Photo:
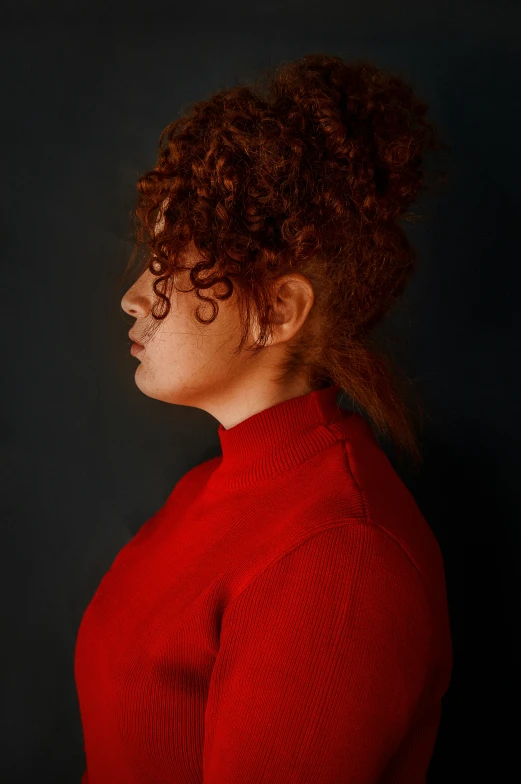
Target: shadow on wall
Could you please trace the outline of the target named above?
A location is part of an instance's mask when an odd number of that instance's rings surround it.
[[[381,445],[398,473],[410,490],[439,543],[444,559],[454,655],[454,663],[451,683],[443,701],[443,713],[428,776],[428,784],[479,780],[508,781],[518,739],[513,737],[516,723],[509,720],[508,701],[514,701],[512,678],[519,665],[515,663],[513,618],[521,618],[517,586],[514,581],[516,570],[515,516],[513,490],[516,486],[512,470],[515,460],[504,447],[497,447],[498,434],[487,432],[482,423],[460,419],[450,432],[454,440],[441,442],[431,433],[423,432],[422,441],[425,464],[416,472],[407,470],[395,461],[392,449],[386,443]],[[464,645],[464,612],[465,584],[468,588],[467,615],[470,619],[470,644]],[[487,764],[492,768],[487,778]]]

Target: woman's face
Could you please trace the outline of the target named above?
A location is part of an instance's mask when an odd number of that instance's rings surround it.
[[[136,386],[147,396],[171,403],[201,408],[215,417],[227,428],[279,401],[310,392],[310,388],[302,378],[290,378],[282,385],[276,380],[288,343],[303,325],[314,301],[313,287],[304,276],[298,274],[282,275],[277,282],[273,315],[275,326],[271,340],[256,356],[244,350],[250,346],[258,335],[250,334],[242,351],[236,352],[242,330],[235,289],[228,300],[217,300],[219,311],[213,323],[201,324],[195,318],[196,307],[201,304],[200,315],[206,319],[212,314],[211,306],[203,305],[191,288],[189,269],[181,271],[176,277],[177,286],[168,289],[170,308],[168,315],[157,324],[151,315],[151,309],[158,299],[152,287],[156,277],[147,268],[121,299],[121,308],[136,320],[130,331],[136,342],[146,344],[135,356],[138,365],[135,375]],[[183,263],[189,267],[202,257],[192,247],[183,258]],[[224,283],[204,291],[203,296],[208,297],[224,292]]]
[[[136,385],[146,395],[167,402],[204,408],[208,410],[208,396],[214,397],[215,408],[219,408],[219,400],[229,399],[231,390],[242,381],[243,387],[245,374],[253,371],[256,359],[246,360],[245,352],[233,353],[240,339],[240,326],[235,294],[228,300],[218,301],[219,313],[212,324],[200,324],[195,317],[195,310],[199,304],[202,318],[207,318],[212,314],[211,305],[205,306],[196,296],[195,291],[187,291],[191,286],[188,270],[178,273],[176,280],[179,287],[186,291],[178,291],[174,285],[169,293],[170,312],[157,326],[150,313],[152,306],[159,301],[152,287],[156,277],[147,269],[127,291],[121,301],[121,308],[137,320],[130,330],[136,341],[146,345],[135,356],[138,363],[135,376]],[[202,295],[211,296],[218,291],[218,288],[205,290]],[[152,337],[147,337],[147,331],[153,328]],[[187,258],[190,265],[191,252]]]

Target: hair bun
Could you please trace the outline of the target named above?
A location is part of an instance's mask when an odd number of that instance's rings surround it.
[[[288,125],[294,130],[299,125],[308,138],[314,132],[322,138],[317,147],[325,149],[330,163],[336,165],[352,189],[352,201],[358,208],[362,219],[387,221],[395,218],[414,202],[420,189],[425,186],[424,153],[430,150],[441,150],[447,146],[440,140],[436,126],[426,118],[428,107],[414,92],[410,84],[401,76],[379,68],[373,63],[359,58],[346,62],[339,57],[320,54],[307,54],[299,60],[279,65],[272,76],[266,93],[277,114],[286,106]]]

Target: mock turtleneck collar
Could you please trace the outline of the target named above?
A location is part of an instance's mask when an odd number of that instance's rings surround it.
[[[341,387],[334,385],[283,401],[254,414],[227,430],[219,423],[218,432],[223,457],[209,479],[210,486],[227,490],[236,490],[265,480],[294,466],[343,437],[336,431],[327,428],[352,413],[341,408],[336,401]]]

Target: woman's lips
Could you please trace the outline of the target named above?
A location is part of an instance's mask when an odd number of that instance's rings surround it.
[[[135,340],[134,336],[129,331],[128,336],[132,341],[132,345],[130,350],[132,354],[137,353],[140,349],[144,348],[144,346]]]

